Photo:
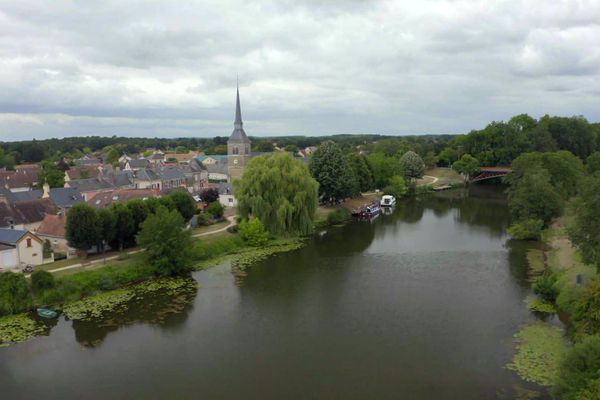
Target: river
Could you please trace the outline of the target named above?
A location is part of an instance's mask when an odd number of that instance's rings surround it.
[[[510,241],[505,233],[509,220],[506,200],[499,186],[474,186],[468,195],[458,190],[401,202],[392,215],[384,215],[371,222],[357,222],[316,235],[303,249],[274,256],[249,268],[247,277],[233,277],[229,263],[192,275],[200,284],[195,296],[179,297],[155,296],[133,305],[128,311],[93,322],[72,322],[61,318],[48,335],[0,349],[0,387],[1,399],[130,399],[134,398],[277,399],[513,399],[538,390],[540,400],[548,397],[542,388],[522,381],[515,373],[505,368],[514,353],[513,336],[521,325],[537,319],[525,306],[525,297],[531,292],[525,255],[526,244]]]

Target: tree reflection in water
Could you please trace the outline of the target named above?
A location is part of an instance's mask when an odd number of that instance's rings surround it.
[[[121,311],[107,312],[100,318],[89,321],[73,320],[72,324],[77,342],[87,347],[95,347],[101,344],[110,332],[116,331],[123,326],[140,323],[145,323],[160,327],[166,330],[175,330],[182,327],[193,307],[193,302],[197,294],[197,285],[195,280],[189,277],[189,284],[175,291],[163,289],[149,292],[135,296]]]

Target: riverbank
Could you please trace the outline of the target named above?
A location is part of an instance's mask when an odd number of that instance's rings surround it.
[[[117,263],[96,266],[96,268],[57,277],[53,287],[40,293],[33,293],[32,311],[41,306],[59,310],[78,309],[78,316],[87,312],[98,314],[131,298],[133,292],[138,294],[147,288],[151,282],[164,282],[164,278],[158,276],[155,269],[148,264],[142,254],[138,252],[134,254],[122,254]],[[207,269],[231,258],[236,274],[252,264],[274,254],[294,250],[303,246],[303,240],[299,238],[274,239],[264,246],[259,248],[248,245],[238,234],[230,233],[225,230],[221,230],[194,242],[193,253],[193,270]],[[47,331],[43,322],[33,317],[33,311],[0,317],[0,346],[21,342]],[[65,314],[70,317],[72,313]]]
[[[567,230],[573,219],[572,209],[568,206],[564,215],[556,219],[542,234],[542,249],[529,249],[527,257],[533,284],[542,277],[549,278],[553,283],[550,288],[556,298],[553,302],[545,300],[538,295],[528,300],[528,305],[532,311],[546,316],[537,324],[523,326],[521,331],[515,335],[518,351],[508,368],[516,371],[523,379],[535,382],[545,386],[556,386],[559,379],[559,368],[572,345],[581,341],[586,335],[577,334],[577,322],[573,319],[588,283],[600,278],[595,267],[583,263],[577,248],[572,245]],[[566,329],[558,328],[556,317],[546,318],[552,315],[559,316]]]

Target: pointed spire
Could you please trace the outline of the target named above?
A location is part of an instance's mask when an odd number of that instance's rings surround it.
[[[236,86],[236,108],[234,125],[234,129],[228,141],[229,142],[237,142],[250,143],[250,141],[244,132],[242,119],[239,92],[239,81]]]
[[[235,86],[237,86],[236,107],[235,119],[234,126],[237,129],[242,129],[243,125],[241,114],[240,100],[239,95],[239,83]]]

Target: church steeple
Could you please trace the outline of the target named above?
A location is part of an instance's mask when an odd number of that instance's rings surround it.
[[[243,124],[241,115],[241,111],[239,93],[239,86],[237,87],[236,106],[235,118],[234,127],[237,129],[243,129]]]
[[[245,168],[250,158],[251,150],[251,140],[247,137],[243,127],[239,91],[239,85],[237,85],[236,92],[236,107],[235,114],[234,129],[227,142],[228,158],[228,173],[230,181],[241,178]]]
[[[243,123],[241,113],[240,99],[239,92],[239,85],[237,85],[236,96],[236,109],[235,114],[234,129],[228,141],[229,142],[236,142],[251,143],[247,136],[243,128]]]

